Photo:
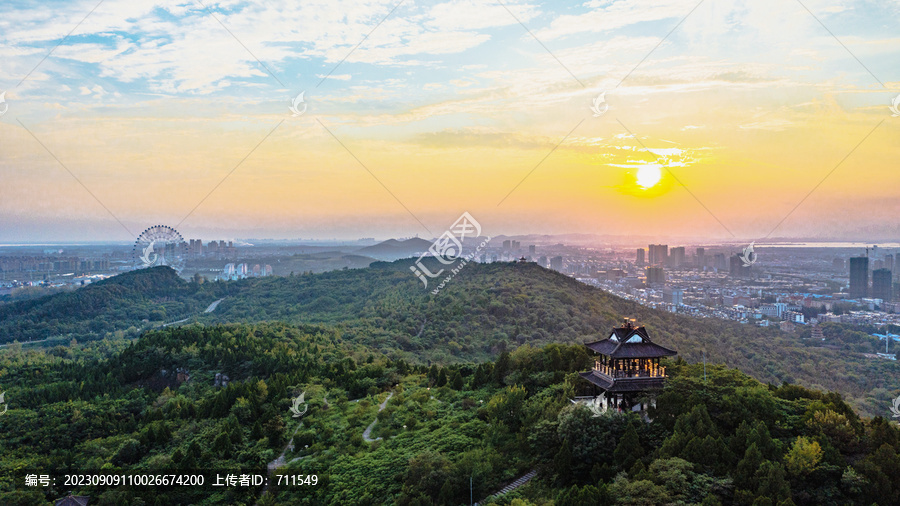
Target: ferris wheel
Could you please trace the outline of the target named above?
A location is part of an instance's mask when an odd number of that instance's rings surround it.
[[[166,265],[180,273],[184,266],[184,260],[187,253],[186,243],[180,233],[172,227],[161,225],[156,225],[146,229],[138,236],[133,248],[132,256],[135,269]]]

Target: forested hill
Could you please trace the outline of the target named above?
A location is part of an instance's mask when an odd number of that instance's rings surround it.
[[[302,323],[322,323],[338,325],[348,339],[412,361],[425,359],[441,363],[491,358],[501,351],[525,344],[537,346],[551,342],[579,343],[604,337],[624,317],[636,318],[657,342],[675,348],[688,362],[701,362],[705,349],[707,362],[733,366],[764,382],[775,384],[786,382],[842,393],[858,410],[868,415],[889,415],[890,400],[900,389],[900,364],[866,358],[855,348],[877,346],[877,341],[859,332],[851,333],[857,342],[843,350],[828,349],[783,333],[775,327],[765,328],[714,319],[701,319],[658,311],[620,298],[533,263],[469,263],[437,295],[433,295],[434,279],[427,288],[409,271],[410,260],[375,264],[368,268],[280,278],[250,279],[230,288],[229,295],[214,312],[200,320],[209,323],[274,320]],[[835,335],[841,328],[826,328],[826,335]]]
[[[201,311],[216,298],[215,291],[224,289],[223,285],[190,283],[181,279],[170,267],[157,267],[122,274],[94,283],[74,291],[0,305],[0,343],[36,341],[61,336],[82,340],[103,337],[110,333],[130,330],[132,335],[151,322],[162,322]]]
[[[900,365],[896,362],[869,359],[859,353],[878,346],[874,338],[833,325],[826,325],[826,337],[844,349],[830,349],[777,330],[712,319],[699,319],[657,311],[617,297],[531,263],[467,264],[438,294],[432,294],[436,279],[426,288],[410,271],[411,260],[377,263],[368,268],[279,277],[258,278],[232,282],[184,282],[166,267],[130,272],[74,292],[0,306],[0,340],[7,342],[67,335],[79,339],[96,338],[115,331],[136,337],[143,328],[187,317],[204,324],[274,321],[333,325],[340,330],[345,340],[414,363],[453,363],[494,358],[500,351],[526,344],[537,346],[551,342],[579,343],[604,337],[624,317],[636,318],[657,342],[676,349],[688,362],[700,362],[705,349],[707,362],[733,366],[764,382],[778,385],[787,382],[840,393],[864,415],[888,415],[887,406],[900,388]],[[225,298],[213,313],[202,314],[210,302]],[[843,343],[838,339],[845,334],[851,337]]]

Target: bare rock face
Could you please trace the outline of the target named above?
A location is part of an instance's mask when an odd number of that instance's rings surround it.
[[[214,387],[227,387],[228,383],[230,379],[227,375],[220,373],[216,373],[214,380]]]

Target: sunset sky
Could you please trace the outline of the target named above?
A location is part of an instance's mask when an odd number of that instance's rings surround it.
[[[41,2],[11,0],[0,4],[0,93],[5,93],[0,118],[0,241],[105,240],[126,241],[155,223],[177,227],[186,238],[329,238],[438,236],[465,210],[480,222],[486,235],[575,233],[687,236],[719,240],[758,240],[768,236],[874,240],[900,237],[900,121],[888,108],[900,92],[900,1],[695,0],[554,2],[436,1],[313,1],[137,2],[125,0]],[[288,107],[304,91],[306,113],[295,118]],[[606,103],[597,117],[590,107],[603,91]]]

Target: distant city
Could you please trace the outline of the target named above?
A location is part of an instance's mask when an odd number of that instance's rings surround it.
[[[760,248],[758,263],[748,265],[742,257],[728,248],[696,247],[689,258],[685,248],[652,243],[648,248],[638,248],[630,262],[620,253],[594,261],[590,258],[565,263],[563,271],[583,281],[625,298],[672,312],[732,320],[764,326],[777,323],[784,331],[793,332],[798,325],[832,322],[881,325],[899,323],[900,304],[894,302],[893,254],[873,248],[863,256],[847,257],[847,248],[817,248],[775,247]]]
[[[491,242],[474,261],[483,263],[518,261],[534,262],[621,297],[670,312],[736,321],[761,326],[778,325],[785,333],[826,322],[875,325],[900,324],[900,302],[896,302],[895,254],[891,248],[816,245],[802,246],[791,244],[758,246],[751,261],[742,255],[745,245],[709,245],[673,246],[654,244],[634,249],[544,243],[530,245],[518,239],[507,238]],[[368,239],[331,244],[278,242],[235,245],[235,241],[190,239],[182,245],[186,255],[181,277],[201,276],[212,281],[364,267],[375,261],[389,261],[426,255],[431,242],[418,238],[378,242]],[[83,245],[51,248],[35,246],[0,247],[0,296],[12,296],[22,287],[69,289],[136,268],[131,248],[124,245]]]

